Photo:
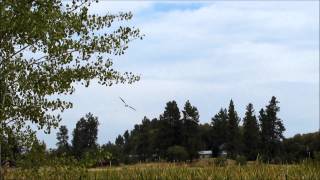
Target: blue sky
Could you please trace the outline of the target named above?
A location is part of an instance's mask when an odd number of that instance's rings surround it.
[[[171,100],[176,100],[181,110],[187,100],[197,107],[200,113],[200,123],[207,123],[221,107],[227,107],[231,97],[234,101],[239,115],[243,117],[245,107],[249,102],[253,103],[257,112],[266,105],[273,95],[277,97],[280,102],[281,111],[278,116],[283,120],[286,129],[285,136],[289,137],[297,133],[312,132],[318,130],[319,122],[319,2],[315,1],[303,2],[290,1],[276,2],[205,2],[199,3],[191,2],[123,1],[119,2],[111,1],[101,1],[90,8],[90,12],[102,15],[108,12],[132,11],[134,15],[132,21],[127,25],[138,27],[145,35],[144,40],[131,43],[126,54],[120,57],[114,58],[115,68],[124,71],[130,71],[141,75],[142,80],[132,85],[116,85],[112,87],[104,87],[94,84],[88,88],[78,86],[75,94],[64,98],[74,103],[74,108],[66,111],[62,114],[63,120],[61,125],[67,125],[70,135],[80,117],[90,112],[99,117],[100,122],[98,140],[100,144],[113,141],[118,134],[122,134],[127,129],[132,129],[134,124],[139,123],[145,115],[150,118],[158,117],[163,111],[166,103]],[[51,135],[38,134],[39,138],[45,140],[49,147],[54,147],[56,142],[55,130]],[[136,112],[124,108],[118,96],[123,97],[130,104],[137,108]]]

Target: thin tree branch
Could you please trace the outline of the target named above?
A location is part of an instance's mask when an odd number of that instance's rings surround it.
[[[4,61],[8,60],[13,57],[27,48],[31,46],[32,45],[28,45],[24,46],[24,47],[17,51],[7,58],[3,58],[1,62],[0,61],[0,66],[3,65]]]
[[[36,61],[30,64],[31,65],[37,65],[45,61],[46,61],[46,59],[44,60],[41,59],[45,58],[50,56],[48,55],[44,55],[46,56],[43,56],[33,61]],[[79,50],[74,50],[70,51],[63,55],[67,55],[66,59],[67,58],[70,57],[72,53],[77,51]]]
[[[76,10],[81,7],[86,3],[91,2],[89,1],[85,1],[83,2],[79,5],[77,5],[73,8],[75,9],[71,9],[68,11],[66,12],[70,13]]]
[[[24,47],[19,50],[10,56],[9,58],[12,58],[13,57],[27,48],[31,46],[32,45],[28,45]]]

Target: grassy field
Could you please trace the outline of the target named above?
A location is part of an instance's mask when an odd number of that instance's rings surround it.
[[[37,171],[25,170],[26,171],[18,170],[11,170],[6,173],[5,179],[53,179],[57,180],[61,179],[90,179],[94,180],[99,179],[106,179],[143,180],[189,180],[193,179],[200,180],[204,179],[211,180],[229,179],[231,180],[236,179],[243,180],[248,179],[252,180],[267,179],[273,180],[277,179],[281,180],[292,179],[306,179],[315,180],[320,179],[320,163],[305,163],[294,165],[275,165],[251,163],[243,166],[239,166],[231,163],[223,167],[205,162],[195,162],[197,163],[185,164],[158,163],[140,164],[125,166],[100,168],[86,169],[71,167],[47,168],[43,168]]]

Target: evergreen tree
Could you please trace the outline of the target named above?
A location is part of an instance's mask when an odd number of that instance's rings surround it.
[[[235,109],[233,101],[231,99],[229,106],[228,112],[227,131],[227,141],[226,145],[227,151],[229,157],[234,158],[241,153],[242,144],[241,143],[241,135],[239,127],[239,124],[240,120]]]
[[[117,154],[118,156],[116,157],[118,161],[123,161],[125,160],[124,151],[124,147],[125,143],[124,138],[120,135],[119,134],[115,140],[115,145],[114,149],[117,149]],[[104,149],[107,153],[108,151],[108,150],[104,148],[101,149]]]
[[[144,117],[144,118],[141,125],[135,125],[135,127],[131,134],[132,142],[134,145],[134,154],[138,155],[139,156],[139,160],[144,161],[151,156],[152,152],[151,153],[152,150],[150,136],[149,128],[150,126],[150,120],[146,117]]]
[[[191,104],[188,100],[185,104],[183,114],[183,140],[183,145],[186,149],[190,157],[190,159],[196,158],[198,155],[198,153],[200,142],[199,143],[200,138],[198,129],[199,117],[199,113],[196,107],[191,105]]]
[[[227,127],[227,121],[228,117],[227,114],[227,110],[221,108],[218,114],[215,115],[212,119],[212,141],[211,143],[213,154],[214,157],[219,155],[219,153],[223,150],[225,150],[224,147],[227,140],[227,135],[226,131]]]
[[[158,147],[158,134],[160,125],[159,121],[160,122],[157,118],[153,118],[150,123],[149,131],[149,135],[150,145],[152,149],[152,159],[154,160],[158,160],[159,158],[160,151]]]
[[[266,158],[270,156],[271,156],[269,152],[269,147],[271,143],[270,136],[271,138],[271,123],[268,122],[265,110],[262,107],[261,110],[259,112],[259,119],[261,132],[260,133],[261,141],[261,145],[260,147],[262,155]]]
[[[77,122],[76,127],[73,132],[73,138],[72,143],[74,154],[77,158],[81,158],[82,155],[86,152],[97,148],[97,145],[96,140],[97,142],[98,124],[99,126],[98,118],[93,116],[91,113],[87,113],[85,117],[82,118]]]
[[[212,148],[212,128],[210,124],[206,123],[204,124],[199,124],[199,131],[200,141],[200,145],[199,150],[212,150],[213,146]]]
[[[172,102],[168,102],[164,112],[163,115],[163,119],[168,122],[169,125],[173,132],[173,141],[171,145],[181,145],[182,139],[182,121],[180,121],[180,112],[177,103],[174,101],[170,101]]]
[[[270,99],[269,105],[266,106],[266,110],[261,109],[259,118],[260,122],[261,130],[261,136],[263,152],[264,156],[267,160],[271,160],[279,156],[281,152],[281,143],[284,138],[283,133],[285,131],[285,127],[283,126],[282,121],[281,119],[277,117],[277,113],[281,110],[280,109],[277,104],[279,103],[276,99],[275,95]]]
[[[123,158],[125,162],[128,162],[129,155],[131,150],[130,141],[130,134],[128,130],[126,130],[123,135],[124,143],[123,148],[123,152],[122,150],[123,154],[121,155],[123,155],[122,160]]]
[[[120,147],[122,147],[124,144],[124,138],[120,135],[119,134],[115,141],[115,144]]]
[[[163,118],[166,118],[164,119],[171,121],[174,125],[175,121],[179,121],[180,119],[180,112],[177,104],[176,101],[169,101],[166,105],[165,110],[163,114]]]
[[[180,120],[180,112],[176,102],[175,101],[171,101],[166,104],[166,106],[163,115],[160,115],[160,119],[157,138],[157,143],[156,150],[157,148],[161,156],[165,156],[167,149],[171,146],[177,145],[181,145],[182,141],[181,133],[182,129],[182,123]]]
[[[69,137],[68,134],[68,130],[66,126],[62,125],[61,127],[60,125],[59,132],[58,131],[56,135],[57,135],[57,139],[58,141],[56,145],[57,145],[57,150],[59,154],[62,153],[69,153],[70,147],[68,141]]]
[[[256,159],[259,151],[259,147],[260,135],[259,128],[256,117],[254,114],[253,104],[249,103],[246,109],[245,118],[244,116],[243,123],[243,137],[244,149],[244,153],[248,160],[252,160]]]
[[[123,135],[124,141],[124,153],[129,154],[130,149],[129,148],[129,141],[130,135],[128,130],[127,129]]]

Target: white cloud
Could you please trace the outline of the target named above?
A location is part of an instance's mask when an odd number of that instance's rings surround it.
[[[132,43],[127,54],[115,61],[115,68],[120,70],[137,72],[142,74],[142,80],[134,85],[122,85],[109,88],[93,85],[90,89],[78,88],[76,94],[70,98],[75,104],[75,108],[63,114],[64,119],[62,123],[67,124],[70,130],[74,128],[76,121],[87,112],[92,112],[99,117],[101,124],[99,134],[99,142],[104,143],[108,140],[112,140],[126,129],[130,129],[146,115],[150,118],[156,117],[162,112],[167,101],[176,99],[181,108],[184,102],[188,99],[199,108],[202,122],[208,122],[221,106],[227,107],[230,97],[234,99],[240,115],[244,112],[246,103],[252,102],[255,106],[257,111],[266,105],[272,95],[276,95],[281,103],[281,117],[285,122],[287,129],[286,135],[292,135],[299,132],[315,131],[319,117],[319,86],[319,66],[318,37],[319,27],[317,27],[319,9],[313,7],[316,2],[306,3],[293,2],[269,3],[250,2],[244,3],[226,2],[206,3],[204,7],[187,9],[179,9],[159,12],[151,9],[156,5],[151,2],[111,2],[101,1],[98,5],[92,6],[92,12],[105,14],[107,8],[114,11],[125,10],[131,10],[138,15],[134,17],[137,26],[146,34],[145,40]],[[121,96],[138,109],[137,113],[124,108],[117,96]],[[304,127],[298,124],[304,119]],[[149,17],[142,16],[147,11]],[[304,114],[297,114],[303,110]]]
[[[175,11],[158,14],[158,18],[140,25],[147,36],[145,40],[148,45],[143,47],[144,55],[157,61],[149,61],[147,71],[143,70],[142,74],[158,77],[165,76],[164,78],[177,78],[189,79],[192,71],[192,76],[214,76],[223,72],[243,73],[243,75],[252,74],[259,75],[255,77],[266,81],[301,81],[316,82],[315,76],[318,72],[317,68],[319,53],[315,51],[316,47],[313,37],[316,33],[316,11],[309,13],[301,10],[299,6],[290,6],[290,8],[277,8],[276,4],[268,8],[259,6],[255,8],[255,5],[260,3],[248,4],[244,7],[252,7],[244,10],[243,6],[233,6],[229,7],[227,3],[222,3],[223,5],[216,4],[195,10]],[[298,40],[303,40],[314,45],[312,48],[306,48],[296,47],[302,42]],[[309,32],[310,27],[315,28],[314,33],[310,35]],[[265,77],[268,74],[272,76]],[[263,69],[263,73],[259,73]]]
[[[89,9],[89,13],[102,15],[108,13],[127,12],[131,11],[133,13],[138,13],[142,11],[151,7],[154,3],[155,2],[145,1],[136,2],[132,1],[100,1],[97,3],[92,3],[92,4]]]

